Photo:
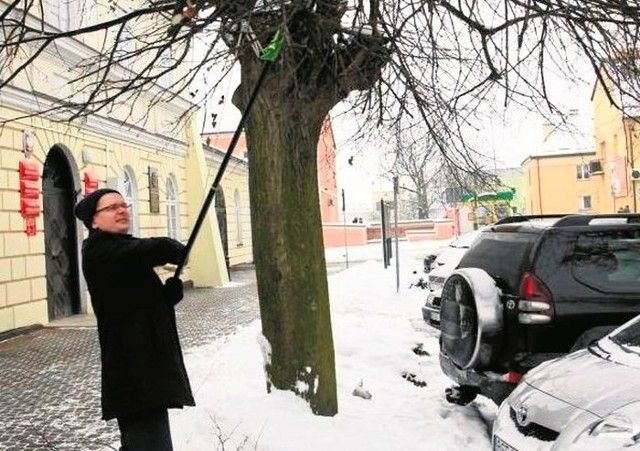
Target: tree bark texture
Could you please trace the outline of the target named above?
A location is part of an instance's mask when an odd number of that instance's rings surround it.
[[[249,179],[254,260],[256,268],[263,334],[271,346],[271,357],[266,363],[267,389],[291,390],[309,402],[313,412],[322,415],[333,415],[337,413],[336,380],[326,267],[322,235],[317,172],[317,146],[322,124],[329,110],[329,102],[302,100],[296,92],[283,90],[280,76],[274,64],[250,113],[246,128],[249,153]],[[235,104],[245,105],[261,68],[256,62],[242,61],[242,83],[234,97]]]

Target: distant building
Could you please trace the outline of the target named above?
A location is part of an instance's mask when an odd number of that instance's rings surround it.
[[[178,94],[163,102],[173,85],[170,73],[134,96],[73,122],[65,122],[62,114],[43,115],[37,112],[63,106],[69,96],[82,96],[73,83],[74,71],[68,68],[97,56],[106,43],[99,33],[56,39],[56,46],[48,46],[39,57],[36,68],[18,76],[3,88],[0,97],[0,118],[4,121],[0,138],[0,332],[47,323],[73,315],[91,313],[91,303],[81,268],[81,245],[88,231],[73,215],[74,204],[90,191],[104,187],[118,188],[131,206],[131,233],[141,237],[167,235],[186,242],[201,203],[204,190],[203,151],[190,110],[194,104]],[[218,286],[228,281],[213,215],[207,215],[182,276],[184,280],[197,286]],[[46,1],[30,11],[42,11],[43,17],[28,17],[46,32],[52,30],[70,31],[76,28],[82,15],[70,15],[67,7],[75,2]],[[106,6],[96,2],[87,2],[86,14],[97,19],[112,18],[125,12],[130,5]],[[109,82],[117,83],[115,76],[128,75],[127,68],[114,63]],[[162,278],[171,275],[175,268],[170,265],[157,269]],[[17,52],[27,58],[37,47],[26,45]],[[3,73],[17,68],[10,63],[2,65]],[[22,14],[17,3],[9,16]],[[187,68],[178,68],[176,76]],[[142,56],[136,63],[145,63]]]
[[[595,152],[585,152],[581,153],[563,153],[529,156],[523,163],[525,208],[527,214],[547,214],[576,213],[581,212],[588,213],[600,211],[602,202],[599,182],[590,176],[589,167],[589,162],[595,159]]]
[[[514,189],[514,194],[513,198],[510,202],[512,213],[521,214],[526,213],[525,202],[523,172],[522,167],[518,167],[514,168],[502,168],[496,170],[496,175],[499,179],[503,187]]]
[[[336,144],[331,121],[328,117],[323,125],[317,148],[318,180],[322,223],[338,222],[339,218],[339,210],[341,207],[341,201],[338,197],[336,166]]]
[[[244,135],[242,133],[227,166],[214,199],[214,206],[226,261],[228,266],[232,267],[253,262],[253,258],[248,181],[248,165],[246,145]],[[204,142],[204,147],[208,170],[208,178],[212,183],[217,174],[234,133],[203,134]]]
[[[576,140],[574,134],[573,141],[549,124],[545,124],[543,145],[538,152],[524,160],[523,166],[526,213],[539,214],[562,213],[614,213],[626,210],[633,212],[638,211],[638,182],[640,178],[640,127],[636,124],[640,114],[640,104],[626,93],[632,90],[624,79],[618,77],[615,61],[607,61],[601,68],[602,79],[607,86],[607,91],[599,79],[594,85],[591,98],[593,110],[593,133]]]
[[[639,208],[638,201],[638,180],[640,180],[640,127],[637,122],[640,117],[640,103],[626,93],[635,90],[624,80],[616,80],[616,85],[622,85],[622,91],[614,86],[612,80],[616,78],[615,62],[609,61],[602,66],[601,73],[612,97],[608,97],[600,80],[595,83],[591,98],[592,102],[594,119],[595,148],[596,154],[593,164],[598,168],[596,172],[591,171],[591,177],[600,183],[602,202],[599,212],[615,212],[628,206],[631,212],[637,212]],[[611,98],[618,104],[613,104]]]
[[[221,226],[221,233],[224,245],[226,239],[227,253],[230,265],[248,262],[252,261],[251,228],[248,183],[248,158],[250,158],[244,133],[241,133],[233,153],[233,162],[229,164],[228,168],[232,173],[227,175],[222,181],[222,191],[226,200],[233,192],[233,203],[226,202],[226,213],[221,213],[222,205],[218,206],[219,217],[218,222],[224,226],[226,222],[226,231]],[[341,204],[337,189],[336,166],[336,148],[331,121],[328,117],[323,125],[317,148],[318,184],[322,223],[338,223]],[[227,150],[233,136],[234,132],[219,132],[202,134],[206,149],[210,151],[208,162],[213,178]]]

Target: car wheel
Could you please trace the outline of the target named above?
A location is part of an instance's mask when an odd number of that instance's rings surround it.
[[[500,347],[502,324],[502,306],[500,302],[500,291],[496,286],[495,281],[483,270],[476,268],[463,268],[455,271],[446,281],[442,291],[440,327],[441,331],[441,351],[447,355],[455,365],[462,369],[484,369],[490,367]]]

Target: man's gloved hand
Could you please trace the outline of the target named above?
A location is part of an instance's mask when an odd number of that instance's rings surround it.
[[[164,289],[165,295],[168,301],[175,305],[180,302],[183,298],[183,283],[181,279],[177,277],[173,276],[165,280]]]

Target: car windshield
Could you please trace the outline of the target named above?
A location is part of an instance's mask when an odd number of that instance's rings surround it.
[[[609,336],[610,340],[620,346],[624,350],[628,352],[632,352],[636,354],[640,354],[640,316],[636,317],[636,318],[617,330],[613,334]]]

